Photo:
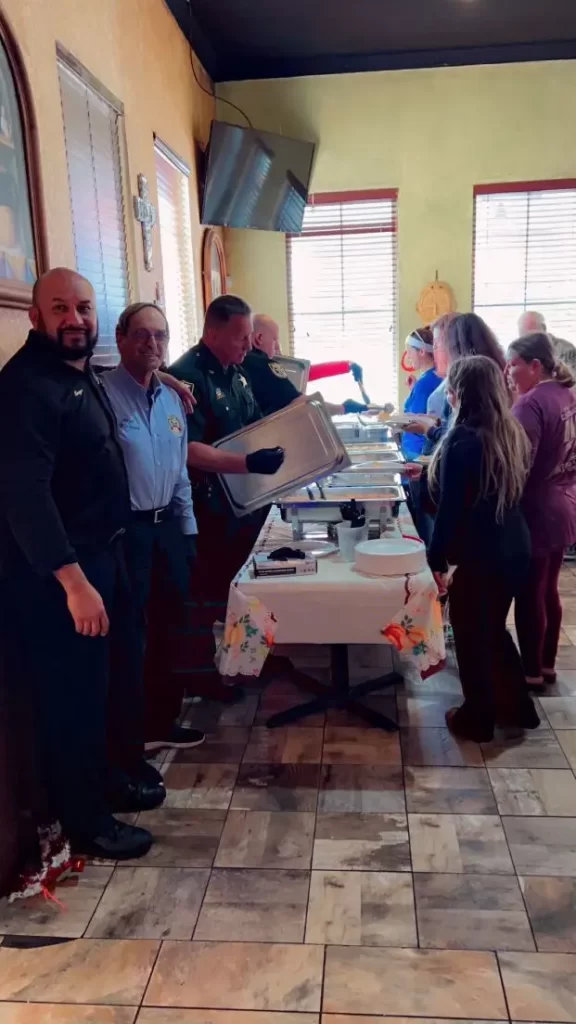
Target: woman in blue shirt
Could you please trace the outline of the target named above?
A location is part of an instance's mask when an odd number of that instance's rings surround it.
[[[435,368],[433,338],[432,329],[428,326],[413,330],[406,340],[406,352],[415,372],[420,373],[409,394],[404,404],[404,413],[426,414],[429,396],[438,388],[442,381],[441,377],[437,374]],[[416,434],[404,432],[402,439],[402,449],[407,460],[412,461],[422,453],[426,439]]]

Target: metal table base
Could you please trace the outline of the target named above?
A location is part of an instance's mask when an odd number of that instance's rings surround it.
[[[403,681],[403,677],[396,670],[378,678],[350,686],[348,651],[348,644],[332,644],[330,648],[331,654],[331,686],[322,688],[323,693],[312,700],[276,714],[267,720],[266,725],[271,729],[286,725],[332,708],[349,710],[373,727],[381,728],[388,732],[398,732],[398,724],[390,718],[359,702],[360,698],[370,693],[391,687]],[[302,673],[298,673],[300,684],[318,694],[321,684],[311,678],[307,683],[308,678]]]

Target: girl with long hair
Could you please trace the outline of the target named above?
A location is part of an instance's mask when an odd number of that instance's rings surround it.
[[[515,603],[516,626],[526,679],[531,688],[537,689],[555,681],[555,667],[562,617],[562,607],[558,588],[559,576],[565,549],[576,542],[576,398],[574,374],[555,357],[552,339],[546,333],[534,333],[519,339],[510,345],[508,353],[508,376],[518,395],[512,411],[527,433],[531,446],[531,467],[523,497],[522,507],[531,534],[532,554],[528,578]]]
[[[525,432],[511,414],[504,376],[496,360],[482,354],[454,361],[447,376],[447,395],[454,412],[448,432],[436,450],[429,468],[430,490],[438,505],[428,557],[441,593],[446,591],[448,566],[456,566],[449,588],[451,619],[464,703],[446,713],[447,725],[455,735],[479,742],[491,741],[496,724],[508,727],[536,728],[540,722],[526,688],[521,660],[505,624],[511,605],[529,567],[530,537],[519,505],[530,465],[530,448]]]

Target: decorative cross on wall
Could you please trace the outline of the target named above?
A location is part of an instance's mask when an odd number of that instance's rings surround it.
[[[134,211],[135,216],[141,225],[144,257],[144,266],[147,271],[152,271],[153,267],[152,230],[156,222],[156,210],[149,198],[149,188],[147,176],[138,173],[138,196],[133,197]]]

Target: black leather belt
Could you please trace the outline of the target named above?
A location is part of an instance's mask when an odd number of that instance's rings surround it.
[[[163,522],[172,517],[172,510],[170,506],[166,506],[158,509],[142,510],[132,510],[131,517],[133,521],[148,522],[155,524]]]

